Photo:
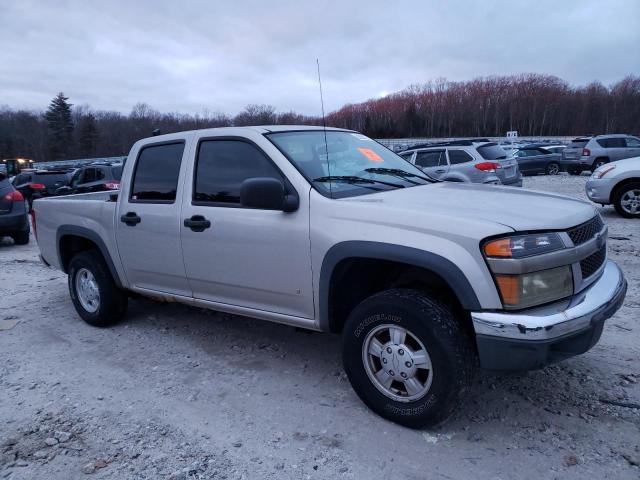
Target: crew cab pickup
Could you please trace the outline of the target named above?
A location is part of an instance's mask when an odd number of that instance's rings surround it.
[[[125,163],[119,191],[36,199],[33,214],[42,261],[67,273],[71,299],[79,315],[90,324],[101,327],[114,324],[124,316],[129,296],[136,294],[342,335],[344,368],[356,393],[373,411],[393,421],[415,428],[440,423],[454,411],[478,366],[494,370],[529,370],[587,351],[600,339],[604,322],[622,305],[627,285],[620,269],[606,257],[607,228],[592,205],[575,199],[506,187],[436,181],[372,139],[353,131],[303,126],[269,126],[197,130],[153,137],[136,142]]]

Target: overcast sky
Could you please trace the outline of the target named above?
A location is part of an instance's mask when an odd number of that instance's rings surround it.
[[[320,59],[327,111],[433,79],[466,80],[479,76],[532,72],[556,75],[576,85],[598,80],[607,85],[629,74],[640,75],[640,0],[466,1],[324,1],[226,1],[154,0],[56,1],[0,0],[0,105],[44,109],[56,92],[63,91],[75,105],[88,104],[93,108],[129,112],[135,103],[144,102],[159,110],[192,113],[207,111],[235,114],[247,103],[269,103],[281,111],[295,110],[307,114],[319,114],[316,57]]]

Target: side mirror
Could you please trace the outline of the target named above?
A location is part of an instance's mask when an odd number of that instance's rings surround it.
[[[281,210],[285,212],[292,212],[298,209],[299,205],[299,197],[295,194],[285,194],[285,188],[283,182],[277,179],[268,177],[256,177],[244,180],[240,189],[240,203],[244,207],[273,210]]]

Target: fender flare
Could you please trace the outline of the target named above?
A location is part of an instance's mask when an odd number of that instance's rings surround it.
[[[60,246],[62,237],[70,235],[87,239],[94,243],[100,251],[107,265],[116,285],[120,288],[124,288],[120,278],[105,243],[97,233],[87,228],[74,225],[62,225],[58,227],[56,234],[56,249],[59,263],[65,273],[67,272],[62,260],[62,254]]]
[[[332,276],[336,266],[342,261],[351,258],[364,258],[394,261],[427,269],[440,276],[449,286],[455,294],[465,310],[481,310],[481,305],[470,283],[460,268],[451,261],[439,255],[430,252],[415,248],[378,242],[360,241],[345,241],[332,246],[327,252],[323,260],[320,272],[319,287],[319,326],[322,331],[331,332],[331,320],[329,316],[329,300]]]

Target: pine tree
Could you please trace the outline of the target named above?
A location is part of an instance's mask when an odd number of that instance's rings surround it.
[[[73,124],[71,116],[71,104],[68,103],[68,99],[61,91],[52,101],[45,115],[45,119],[47,123],[49,132],[48,143],[48,147],[50,159],[54,160],[67,158],[72,149],[72,142]]]
[[[96,145],[99,134],[93,114],[89,113],[78,122],[78,135],[79,153],[84,158],[88,158],[95,155]]]

